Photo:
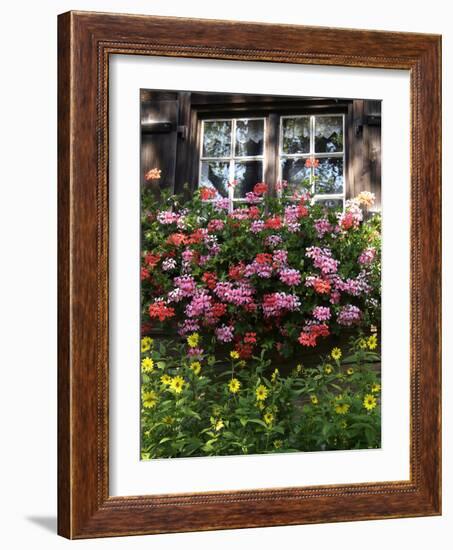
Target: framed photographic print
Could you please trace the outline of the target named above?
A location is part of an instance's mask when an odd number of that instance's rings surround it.
[[[76,12],[59,16],[59,534],[77,538],[432,515],[440,514],[440,37],[432,35]]]

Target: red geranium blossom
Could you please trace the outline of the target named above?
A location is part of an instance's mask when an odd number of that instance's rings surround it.
[[[149,272],[145,267],[141,267],[141,279],[142,281],[148,279],[150,277],[150,273]]]
[[[145,264],[149,266],[150,268],[154,268],[158,263],[161,257],[159,254],[157,254],[147,253],[144,258],[144,260]]]
[[[272,229],[280,229],[282,225],[282,222],[280,217],[278,216],[274,216],[276,217],[271,217],[266,220],[265,223],[265,228]]]
[[[187,239],[185,235],[182,233],[173,233],[168,237],[166,241],[167,243],[175,246],[179,246],[187,243]]]
[[[329,327],[325,324],[314,324],[306,327],[304,329],[300,334],[298,340],[301,345],[315,347],[317,344],[317,338],[321,336],[327,336],[330,334]]]
[[[248,210],[248,218],[254,220],[258,219],[260,216],[260,212],[259,208],[255,206],[251,206]]]
[[[170,307],[162,300],[158,300],[152,304],[150,304],[149,309],[149,316],[152,318],[158,318],[162,322],[169,318],[173,317],[175,314],[174,308]]]
[[[305,167],[309,168],[312,167],[317,168],[319,165],[319,161],[318,159],[308,158],[307,159],[305,163]]]
[[[200,196],[202,200],[210,200],[214,198],[216,194],[216,190],[205,187],[202,187],[200,190]]]
[[[244,343],[251,344],[255,344],[257,341],[255,332],[246,332],[244,336]]]
[[[217,277],[215,273],[211,272],[205,272],[202,277],[203,282],[205,283],[208,288],[213,289],[215,288],[217,281]]]
[[[263,182],[262,182],[255,184],[253,191],[255,194],[260,195],[264,194],[267,192],[268,188],[267,184]]]
[[[253,345],[249,344],[245,344],[239,343],[235,345],[235,350],[238,352],[241,359],[247,359],[251,357],[253,353]]]
[[[239,280],[243,278],[244,273],[245,269],[245,265],[241,262],[239,264],[231,266],[229,269],[229,277],[234,280]]]
[[[256,255],[255,262],[259,264],[268,264],[272,263],[272,258],[273,260],[272,254],[266,253],[260,253]]]
[[[330,293],[331,287],[331,286],[330,282],[323,279],[317,278],[313,285],[315,291],[319,294],[326,294]]]

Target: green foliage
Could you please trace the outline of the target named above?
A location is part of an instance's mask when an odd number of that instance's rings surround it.
[[[190,358],[186,344],[175,345],[173,341],[164,341],[142,346],[142,387],[141,434],[143,459],[215,455],[230,455],[278,452],[376,448],[380,447],[380,404],[379,355],[375,353],[376,337],[362,337],[351,339],[349,351],[341,358],[323,357],[316,367],[306,368],[299,364],[287,375],[282,375],[273,365],[264,347],[261,354],[246,361],[232,358],[225,364],[208,355],[196,360]]]

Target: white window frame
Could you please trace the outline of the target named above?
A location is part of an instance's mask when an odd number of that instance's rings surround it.
[[[235,166],[235,162],[261,161],[262,165],[262,174],[264,179],[265,161],[265,154],[267,142],[267,124],[266,117],[238,117],[236,118],[214,118],[204,119],[201,121],[200,144],[200,154],[198,180],[201,184],[202,163],[207,161],[220,162],[229,162],[229,183],[234,182]],[[262,155],[254,156],[235,156],[236,138],[236,133],[237,121],[263,120],[263,151]],[[224,157],[215,157],[203,156],[204,146],[204,126],[206,122],[222,122],[225,121],[231,121],[231,132],[230,156]],[[232,211],[235,203],[245,202],[246,198],[234,198],[234,185],[229,185],[228,189],[229,211]]]
[[[310,159],[333,158],[343,158],[343,192],[334,194],[315,194],[314,167],[310,167],[310,174],[311,190],[313,194],[312,200],[315,202],[322,200],[330,200],[328,199],[342,200],[344,210],[347,182],[346,178],[345,155],[346,142],[345,135],[345,115],[342,113],[324,113],[322,114],[300,115],[284,115],[280,116],[279,127],[279,153],[278,166],[279,180],[282,181],[282,160],[287,158],[290,159]],[[339,117],[342,116],[343,144],[343,150],[339,152],[315,153],[315,122],[316,118],[331,117]],[[310,143],[310,149],[308,153],[304,153],[288,154],[283,152],[283,119],[299,119],[301,118],[309,119]]]

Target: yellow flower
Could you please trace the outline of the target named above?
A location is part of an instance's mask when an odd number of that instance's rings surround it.
[[[189,347],[194,348],[198,346],[199,340],[200,337],[198,333],[193,333],[187,337],[187,342],[189,346]]]
[[[230,356],[231,358],[237,360],[235,359],[239,359],[239,357],[240,357],[238,352],[233,350],[233,351],[230,352]]]
[[[378,393],[380,391],[381,387],[382,386],[378,383],[376,383],[372,385],[371,390],[372,393]]]
[[[277,449],[281,448],[283,444],[282,440],[275,440],[273,443],[274,447]]]
[[[199,375],[199,374],[201,371],[201,365],[199,361],[195,361],[190,364],[190,368],[194,373],[195,375]]]
[[[157,395],[154,391],[150,391],[148,392],[144,392],[142,397],[143,405],[146,408],[152,408],[156,406],[157,402]]]
[[[180,376],[176,376],[171,379],[170,386],[170,388],[173,392],[178,394],[182,392],[185,382],[183,378]]]
[[[374,334],[370,336],[367,341],[368,347],[371,351],[372,350],[376,349],[377,345],[377,336]]]
[[[261,383],[256,389],[256,399],[259,401],[263,401],[267,398],[268,394],[268,392],[267,388],[263,385]]]
[[[242,360],[238,362],[238,366],[242,368],[246,366],[246,361],[244,360]]]
[[[274,419],[274,415],[270,412],[266,412],[263,417],[264,421],[267,425],[271,425],[272,424]]]
[[[224,427],[224,423],[222,419],[220,419],[216,421],[214,425],[214,429],[217,431],[219,431]]]
[[[264,403],[261,401],[257,401],[256,404],[257,408],[262,411],[265,407]]]
[[[272,375],[271,374],[271,379],[272,383],[275,383],[279,374],[279,370],[280,369],[276,368],[275,369]]]
[[[342,355],[341,349],[337,347],[334,347],[331,352],[331,356],[333,359],[337,361],[341,359]]]
[[[172,380],[170,376],[167,374],[165,374],[160,377],[160,379],[162,384],[166,385],[170,385],[170,384]]]
[[[347,413],[349,411],[350,407],[350,405],[346,403],[337,403],[335,406],[335,412],[342,415]]]
[[[141,363],[142,372],[147,373],[149,373],[153,371],[154,369],[154,361],[150,358],[144,358]]]
[[[358,347],[363,350],[367,348],[368,346],[368,340],[364,338],[361,338],[358,342]]]
[[[228,386],[229,391],[232,393],[236,393],[240,390],[241,384],[239,380],[235,378],[232,378],[229,383]]]
[[[327,364],[324,368],[324,370],[325,374],[329,375],[330,374],[333,372],[333,367],[329,364]]]
[[[348,375],[352,375],[354,373],[354,369],[351,367],[349,368],[348,368],[346,372],[347,372]]]
[[[150,350],[153,343],[153,339],[147,336],[141,339],[141,352],[144,353]]]
[[[312,394],[311,396],[310,394],[310,399],[312,404],[317,405],[319,402],[318,397],[316,395]]]
[[[376,406],[377,405],[377,401],[375,397],[370,394],[366,394],[363,400],[363,406],[369,411],[373,410]]]

